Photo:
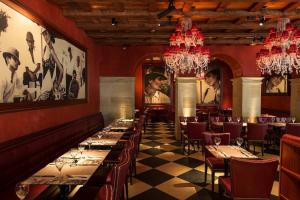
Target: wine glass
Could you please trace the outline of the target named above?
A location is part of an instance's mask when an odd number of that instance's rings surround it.
[[[184,123],[187,124],[187,117],[184,117]]]
[[[59,158],[55,160],[55,165],[59,172],[59,177],[62,177],[62,173],[61,172],[63,167],[65,163],[63,159]]]
[[[214,141],[215,145],[219,146],[221,143],[221,138],[217,136],[215,138],[214,136]]]
[[[77,157],[78,153],[77,149],[73,148],[70,150],[70,155],[73,161],[71,165],[72,166],[76,165],[77,160],[76,159],[76,155]]]
[[[17,183],[15,187],[15,190],[16,194],[20,200],[21,200],[25,199],[27,195],[29,192],[29,185],[27,184]]]
[[[231,122],[232,121],[232,117],[228,117],[228,122]]]
[[[87,138],[87,141],[86,141],[88,145],[90,151],[91,147],[92,141],[92,138],[91,137]]]
[[[282,117],[281,120],[282,123],[285,123],[286,122],[286,118],[284,117]]]
[[[292,124],[293,123],[295,123],[296,119],[295,117],[291,117]]]
[[[215,117],[216,122],[219,122],[219,117]]]
[[[85,148],[83,145],[79,144],[78,147],[78,149],[81,155],[81,159],[82,157],[82,155]]]
[[[237,145],[238,145],[240,148],[243,143],[243,138],[241,137],[237,137],[236,140]]]
[[[198,117],[196,115],[194,119],[195,119],[195,122],[198,122]]]
[[[238,117],[236,119],[238,123],[242,120],[240,119],[242,118]]]

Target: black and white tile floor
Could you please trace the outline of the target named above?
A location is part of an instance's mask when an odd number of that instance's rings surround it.
[[[174,124],[170,123],[160,123],[148,123],[146,131],[143,135],[142,143],[140,146],[140,151],[137,160],[137,174],[133,179],[132,185],[129,184],[129,197],[133,200],[161,200],[186,199],[190,200],[197,199],[201,200],[228,199],[224,197],[220,197],[217,192],[212,194],[211,189],[211,184],[210,175],[208,175],[208,183],[204,184],[204,158],[201,152],[193,152],[188,156],[184,154],[180,143],[175,140],[174,135]],[[277,199],[278,191],[278,175],[272,189],[272,199]],[[277,157],[279,156],[267,154],[263,157]],[[214,185],[217,191],[218,186]],[[218,182],[216,178],[215,185]]]

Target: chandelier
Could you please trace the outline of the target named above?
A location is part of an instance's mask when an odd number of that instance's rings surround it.
[[[166,69],[168,73],[174,73],[176,77],[180,73],[184,74],[185,72],[189,73],[194,72],[198,76],[202,72],[206,70],[208,65],[210,56],[210,52],[208,48],[203,46],[203,42],[204,38],[203,34],[199,31],[195,25],[192,25],[192,20],[189,18],[184,18],[178,26],[177,24],[176,31],[170,37],[170,46],[164,54],[164,58],[166,65]]]
[[[264,48],[259,51],[256,56],[256,61],[257,65],[263,74],[266,73],[271,75],[272,73],[284,75],[282,74],[292,73],[294,69],[297,74],[300,70],[300,30],[293,27],[288,18],[281,18],[278,22],[277,27],[277,31],[273,28],[271,29],[264,42]]]

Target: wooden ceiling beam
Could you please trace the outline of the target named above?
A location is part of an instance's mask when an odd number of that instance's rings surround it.
[[[255,12],[259,11],[265,7],[266,3],[267,2],[257,2],[253,4],[249,10],[251,12]]]
[[[112,30],[110,31],[125,30],[133,31],[140,30],[146,30],[150,31],[152,29],[156,29],[160,31],[167,30],[174,30],[176,26],[164,26],[158,27],[157,24],[144,23],[136,24],[138,23],[126,24],[119,24],[116,26],[108,26],[105,24],[80,23],[77,23],[77,26],[86,30],[100,30],[107,31]],[[194,23],[200,28],[204,30],[207,29],[215,30],[220,29],[234,29],[238,30],[247,29],[266,29],[271,28],[276,26],[276,23],[266,23],[263,27],[259,27],[258,23],[254,22],[248,23],[239,24],[227,23],[213,23],[209,24],[203,23]]]
[[[99,39],[94,40],[99,44],[106,45],[125,45],[123,44],[130,45],[167,45],[169,44],[168,40],[155,39],[141,40],[133,39],[135,40],[115,40]],[[208,39],[204,41],[205,46],[206,45],[215,44],[221,44],[226,45],[224,44],[239,45],[248,45],[252,43],[254,41],[251,39],[241,39],[237,40],[233,39],[234,40],[224,39],[220,39],[214,40]]]
[[[102,1],[96,0],[47,0],[58,4],[64,4],[70,2],[86,2],[88,1],[92,3],[94,2],[97,3],[101,2],[106,3],[111,3],[112,1],[112,0],[100,0]],[[206,3],[215,2],[221,2],[219,1],[226,2],[236,3],[241,2],[245,2],[245,0],[196,0],[192,1],[195,3],[199,2],[203,3],[208,2]],[[142,1],[140,0],[114,0],[113,1],[126,2],[135,3],[139,3]],[[268,3],[271,0],[247,0],[247,2],[251,3],[262,2]],[[156,0],[156,3],[165,3],[168,1],[164,0]],[[176,0],[176,3],[183,3],[186,1],[184,0]],[[298,2],[298,0],[284,0],[286,2]],[[283,0],[272,0],[272,2],[282,2]]]
[[[95,38],[149,38],[149,37],[158,39],[156,38],[168,39],[170,34],[170,33],[167,32],[163,33],[153,33],[149,34],[145,33],[123,33],[113,34],[113,32],[109,32],[107,33],[87,33],[90,37]],[[205,38],[252,38],[254,37],[254,33],[227,33],[221,32],[219,33],[203,33]],[[255,33],[256,36],[264,36],[267,34],[265,33]]]
[[[297,3],[293,2],[289,4],[283,9],[283,11],[287,12],[296,10],[299,6],[300,8],[300,2]]]
[[[236,17],[259,16],[266,16],[287,17],[297,17],[300,15],[300,11],[294,11],[288,12],[276,10],[264,10],[253,12],[251,12],[243,10],[230,10],[218,11],[202,10],[198,10],[194,9],[188,13],[191,16],[196,15],[205,17],[209,18],[210,17],[219,17],[217,18],[226,17]],[[70,10],[64,9],[66,10],[63,10],[64,15],[68,17],[101,17],[156,17],[157,13],[155,12],[149,12],[142,10],[127,10],[123,12],[117,12],[110,10],[96,10],[92,12],[87,12],[75,10]],[[173,14],[178,15],[183,15],[183,12],[179,10],[173,12]]]
[[[229,3],[230,5],[230,2],[220,2],[217,7],[216,11],[224,11],[227,7]]]

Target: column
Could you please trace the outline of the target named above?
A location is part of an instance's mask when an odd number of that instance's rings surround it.
[[[300,78],[296,78],[298,79],[291,79],[291,93],[290,108],[290,112],[291,116],[292,116],[296,117],[296,119],[299,123],[300,117]]]
[[[246,120],[255,121],[256,117],[261,115],[261,87],[263,78],[261,77],[239,77],[241,78],[232,79],[233,87],[233,116],[241,116]]]
[[[109,123],[113,120],[119,118],[134,118],[135,100],[135,77],[100,77],[100,110],[104,116],[105,124]]]
[[[194,77],[177,77],[176,79],[175,102],[175,136],[177,140],[179,140],[181,135],[180,130],[179,116],[196,116],[196,101],[197,97],[196,86],[196,78]]]

